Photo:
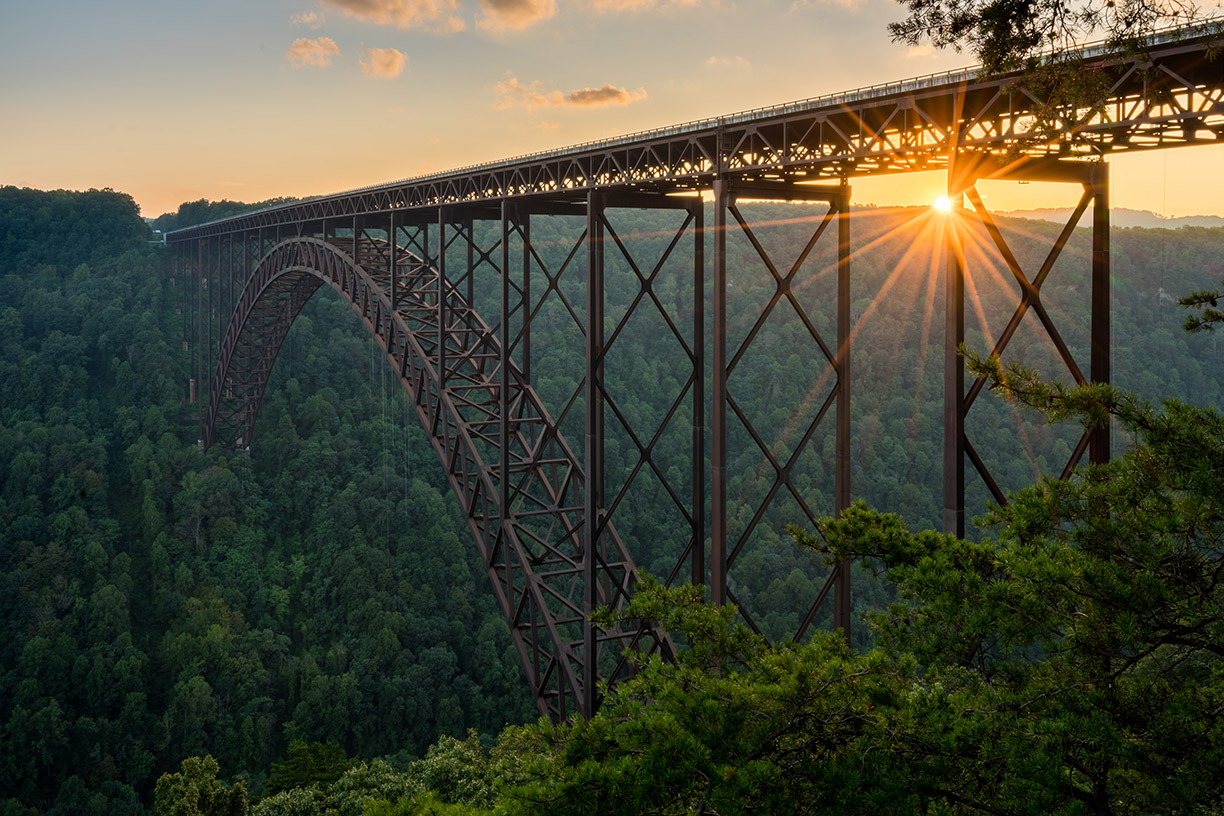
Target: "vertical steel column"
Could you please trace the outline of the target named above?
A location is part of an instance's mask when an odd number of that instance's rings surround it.
[[[423,221],[421,227],[421,240],[423,256],[422,260],[427,264],[431,265],[435,265],[429,254],[429,225],[428,221]],[[443,245],[443,240],[441,235],[439,238],[439,246]],[[441,217],[441,210],[439,210],[439,220]]]
[[[692,461],[692,512],[694,521],[691,582],[694,586],[707,584],[705,555],[706,515],[705,447],[706,441],[705,392],[705,259],[704,248],[705,236],[704,203],[699,196],[691,210],[694,221],[694,249],[693,284],[694,310],[693,325],[694,375]]]
[[[467,256],[466,279],[467,283],[466,302],[471,309],[476,309],[474,286],[475,249],[474,244],[475,239],[474,232],[474,219],[468,218],[463,222],[467,232]]]
[[[590,617],[598,605],[598,546],[602,536],[604,493],[604,426],[603,385],[604,347],[604,295],[603,196],[592,190],[587,198],[587,265],[585,369],[585,484],[583,557],[584,579],[584,665],[581,698],[582,714],[587,717],[593,715],[597,704],[598,642],[596,629]]]
[[[439,241],[439,250],[437,266],[437,287],[436,318],[438,322],[437,329],[437,352],[439,384],[441,390],[445,390],[447,377],[446,372],[445,338],[444,291],[446,276],[446,266],[447,244],[445,229],[447,212],[445,208],[439,208],[438,213]]]
[[[943,532],[964,537],[964,472],[965,368],[958,351],[964,340],[964,234],[960,226],[964,216],[963,187],[956,173],[956,157],[952,156],[948,173],[948,198],[952,201],[954,217],[947,228],[945,292],[944,450],[943,463]]]
[[[236,255],[236,250],[234,244],[234,237],[232,233],[228,236],[229,252],[229,261],[227,265],[227,288],[225,302],[219,326],[221,332],[218,339],[219,344],[225,335],[236,298],[235,289],[238,284],[238,277]]]
[[[718,179],[713,183],[714,201],[714,224],[712,318],[712,381],[711,503],[710,601],[717,606],[727,603],[727,525],[726,502],[727,418],[727,395],[726,251],[727,211],[734,201],[726,180]]]
[[[837,202],[838,252],[837,325],[837,347],[838,391],[836,408],[835,453],[835,482],[834,513],[837,518],[851,505],[851,434],[850,413],[851,409],[850,342],[851,325],[850,302],[850,186],[843,180]],[[851,597],[850,564],[844,561],[835,567],[833,621],[835,630],[841,630],[849,644],[851,631]]]
[[[220,279],[218,285],[218,342],[223,335],[225,317],[229,316],[226,310],[232,285],[233,263],[233,246],[232,233],[225,235],[223,239],[219,237],[218,256]],[[222,262],[221,254],[222,242],[225,249],[225,258]]]
[[[520,366],[525,383],[531,383],[531,360],[530,323],[531,299],[530,295],[531,263],[531,214],[525,207],[516,218],[523,242],[522,256],[521,317],[522,324],[521,359]],[[504,263],[508,263],[508,254],[503,256]],[[508,234],[503,233],[503,241],[508,240]],[[472,302],[470,292],[468,303]],[[504,267],[507,274],[509,267]]]
[[[399,271],[395,213],[393,210],[389,215],[388,239],[389,251],[390,283],[391,290],[390,295],[391,309],[394,313],[398,308],[398,283]]]
[[[244,234],[242,248],[242,271],[239,292],[239,297],[245,288],[247,281],[251,278],[252,268],[250,254],[251,237],[249,232]]]
[[[1109,167],[1102,161],[1093,168],[1090,181],[1093,189],[1093,210],[1090,380],[1095,383],[1109,383],[1111,378],[1110,274]],[[1110,459],[1111,431],[1108,424],[1092,432],[1089,444],[1089,462],[1095,464],[1103,464]]]
[[[511,362],[510,347],[512,338],[509,319],[511,310],[510,295],[509,239],[514,205],[507,199],[503,199],[501,205],[502,271],[500,283],[499,360],[498,405],[499,433],[499,492],[500,522],[503,527],[498,533],[505,548],[505,520],[510,504],[510,418]]]

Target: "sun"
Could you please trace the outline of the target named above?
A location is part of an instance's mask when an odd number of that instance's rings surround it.
[[[946,196],[941,196],[936,198],[932,205],[935,209],[941,212],[949,212],[952,208],[952,201]]]

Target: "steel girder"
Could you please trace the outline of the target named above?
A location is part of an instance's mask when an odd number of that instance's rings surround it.
[[[383,349],[410,396],[444,466],[480,552],[542,714],[560,720],[575,712],[588,717],[598,704],[599,681],[614,682],[629,672],[623,652],[674,654],[667,635],[647,625],[600,630],[589,621],[595,606],[624,609],[637,579],[636,568],[600,500],[592,495],[586,473],[520,370],[503,350],[509,324],[503,312],[500,329],[492,330],[468,304],[462,275],[457,282],[442,273],[445,239],[439,247],[437,269],[401,247],[415,240],[393,223],[373,229],[354,221],[351,229],[321,230],[327,238],[299,237],[279,242],[259,261],[242,290],[220,346],[204,422],[204,444],[249,444],[270,371],[285,335],[303,305],[324,282],[344,296]],[[502,224],[503,237],[512,230],[508,217]],[[448,225],[442,218],[440,234],[445,237]]]
[[[959,354],[965,342],[965,295],[970,265],[966,248],[969,222],[975,220],[988,236],[995,260],[982,265],[1002,266],[1015,282],[1015,307],[1009,320],[993,339],[984,325],[981,329],[991,343],[990,354],[1007,362],[1006,352],[1026,316],[1033,314],[1073,383],[1110,383],[1110,284],[1108,166],[1101,162],[1088,163],[1044,158],[1024,158],[1003,167],[991,156],[963,150],[954,155],[948,178],[948,193],[957,215],[948,231],[947,274],[945,293],[944,491],[943,531],[959,536],[965,535],[965,462],[970,461],[994,501],[1006,505],[1006,495],[969,437],[969,412],[987,381],[980,376],[965,390],[965,365]],[[977,187],[979,181],[993,179],[1081,184],[1083,194],[1039,267],[1030,275],[1025,271],[983,202]],[[1042,290],[1083,215],[1091,207],[1089,366],[1086,377],[1042,298]],[[1091,463],[1104,463],[1110,456],[1110,428],[1106,426],[1082,434],[1060,474],[1066,479],[1087,452]],[[964,207],[965,197],[971,202],[972,216]]]
[[[817,181],[948,167],[952,152],[962,149],[1054,157],[1098,158],[1110,153],[1219,142],[1224,136],[1224,63],[1212,59],[1217,38],[1191,30],[1164,35],[1139,54],[1112,55],[1093,48],[1083,51],[1087,64],[1104,69],[1110,85],[1106,100],[1096,106],[1058,110],[1063,132],[1053,140],[1032,137],[1035,112],[1046,107],[1046,99],[1014,74],[980,79],[974,70],[962,70],[741,113],[290,204],[172,233],[169,241],[366,214],[602,190],[709,190],[715,179]]]

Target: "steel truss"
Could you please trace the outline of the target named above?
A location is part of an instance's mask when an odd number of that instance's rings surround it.
[[[614,682],[625,674],[622,647],[671,654],[666,634],[651,630],[600,631],[588,618],[596,604],[624,608],[636,578],[635,562],[615,526],[629,522],[632,490],[654,489],[691,533],[664,570],[668,580],[705,581],[716,604],[735,600],[734,567],[773,500],[794,503],[806,524],[818,515],[794,473],[799,452],[835,422],[833,511],[849,505],[849,180],[860,175],[947,169],[949,195],[971,211],[1017,285],[1014,314],[990,350],[1006,357],[1018,327],[1030,315],[1040,324],[1073,381],[1110,381],[1107,154],[1224,140],[1224,62],[1210,59],[1216,40],[1194,31],[1165,35],[1136,56],[1084,51],[1085,64],[1104,70],[1112,86],[1099,107],[1059,110],[1064,128],[1055,140],[1033,139],[1032,125],[1047,101],[1012,76],[981,79],[969,70],[901,82],[291,204],[171,233],[194,399],[201,400],[201,440],[249,445],[271,365],[297,312],[323,281],[347,297],[396,368],[459,496],[542,712],[556,719],[596,710],[599,678]],[[801,417],[800,443],[780,454],[736,398],[736,376],[777,310],[793,310],[811,356],[832,372],[813,415]],[[944,528],[964,534],[966,460],[998,502],[1005,494],[969,438],[971,411],[985,382],[967,384],[957,349],[965,338],[965,232],[951,231],[946,290]],[[744,199],[823,201],[829,208],[806,242],[805,257],[837,226],[836,340],[831,343],[796,296],[796,270],[805,262],[771,258],[738,205]],[[1084,192],[1075,211],[1038,270],[1026,274],[975,189],[986,177],[1080,183]],[[656,428],[639,428],[626,414],[610,367],[636,319],[659,321],[684,362],[683,384],[662,409]],[[1042,290],[1080,218],[1092,207],[1091,361],[1085,377],[1042,299]],[[534,370],[548,353],[533,336],[533,326],[549,308],[568,314],[583,343],[584,377],[558,406],[545,406],[532,388]],[[728,236],[749,242],[775,287],[741,343],[728,346]],[[727,508],[729,455],[743,456],[728,425],[741,428],[769,483],[742,525],[732,531]],[[661,259],[644,258],[622,234],[617,209],[674,209],[681,220]],[[682,251],[691,231],[694,279],[691,325],[666,309],[657,287],[659,269]],[[794,634],[801,638],[832,598],[834,626],[850,632],[849,572],[836,567]],[[693,193],[714,191],[709,406],[706,418],[704,211]],[[562,261],[540,252],[531,227],[540,218],[582,221]],[[677,478],[659,440],[691,421],[690,463]],[[1062,473],[1083,459],[1102,462],[1109,456],[1109,430],[1081,437]],[[629,287],[623,302],[609,299],[609,270]],[[582,444],[571,448],[559,429],[581,425]],[[607,446],[613,435],[624,450],[610,467]],[[567,289],[576,275],[582,279],[582,298]]]
[[[1104,103],[1081,108],[1065,107],[1055,111],[1063,130],[1053,139],[1032,132],[1038,111],[1047,110],[1049,101],[1015,74],[984,78],[968,69],[770,107],[281,206],[173,233],[171,241],[373,213],[486,202],[495,207],[504,199],[539,196],[583,195],[590,190],[645,191],[710,190],[716,178],[755,181],[828,182],[862,175],[947,169],[953,152],[965,149],[1003,153],[1011,151],[1032,157],[1097,158],[1109,153],[1215,143],[1224,139],[1224,62],[1214,59],[1218,36],[1190,30],[1162,35],[1140,53],[1111,54],[1092,47],[1081,52],[1086,66],[1102,71],[1109,87]]]
[[[1005,352],[1027,314],[1034,314],[1074,383],[1110,383],[1110,289],[1108,167],[1106,163],[1024,158],[1006,165],[996,156],[959,150],[953,157],[948,178],[948,192],[958,213],[965,217],[964,198],[970,200],[973,215],[989,236],[999,259],[1017,283],[1017,301],[1011,318],[994,341],[990,354],[1006,360]],[[965,390],[965,365],[958,353],[965,341],[966,227],[955,223],[948,232],[947,277],[945,292],[945,356],[944,531],[962,537],[965,532],[965,463],[968,459],[996,502],[1006,505],[1006,496],[968,437],[969,412],[987,381],[980,376]],[[1082,185],[1082,196],[1040,266],[1030,277],[1022,268],[977,191],[977,181],[986,179],[1070,183]],[[1083,214],[1091,207],[1090,373],[1085,377],[1044,303],[1041,291]],[[1107,426],[1082,435],[1060,475],[1065,479],[1088,451],[1090,463],[1106,462],[1110,454],[1110,430]]]
[[[586,205],[506,203],[500,210],[443,208],[434,220],[406,215],[302,224],[300,235],[275,242],[246,272],[253,253],[274,240],[257,232],[226,244],[210,238],[196,243],[194,270],[180,253],[182,275],[196,275],[206,316],[233,304],[223,335],[207,316],[196,329],[202,355],[220,335],[203,421],[203,444],[249,445],[273,363],[295,317],[324,282],[346,298],[388,357],[415,405],[468,521],[542,713],[558,720],[576,712],[588,717],[598,706],[601,680],[613,683],[631,672],[626,653],[673,655],[667,635],[646,625],[599,629],[589,617],[596,607],[625,608],[638,572],[612,521],[639,474],[651,472],[693,532],[670,576],[701,581],[704,573],[702,282],[702,207],[699,199],[592,195]],[[531,324],[545,298],[558,295],[557,280],[566,269],[550,270],[531,240],[532,216],[579,213],[586,225],[565,265],[585,253],[586,308],[568,307],[586,338],[587,375],[564,411],[581,402],[586,431],[583,452],[572,451],[529,382]],[[689,362],[690,373],[658,429],[646,437],[626,420],[602,365],[633,318],[647,308],[657,308]],[[677,209],[683,217],[662,258],[645,263],[617,231],[612,210],[625,207]],[[687,332],[669,316],[653,289],[659,272],[688,236],[693,242],[693,328]],[[690,494],[683,497],[653,445],[680,415],[692,417]],[[605,427],[620,426],[638,449],[628,478],[613,491],[606,490],[603,466]],[[631,270],[637,282],[630,304],[611,322],[604,310],[603,270],[609,257]],[[502,282],[495,325],[487,325],[471,304],[481,270]],[[532,278],[548,283],[532,296]]]
[[[831,409],[835,415],[835,448],[833,510],[838,515],[850,505],[850,282],[849,185],[809,186],[738,183],[721,180],[714,183],[715,219],[714,227],[712,459],[711,598],[715,604],[737,603],[748,624],[759,633],[760,628],[729,586],[729,572],[777,495],[788,494],[804,516],[791,522],[813,526],[821,514],[792,477],[792,469],[811,445],[813,436]],[[736,401],[730,386],[732,375],[774,311],[788,305],[794,310],[812,347],[806,351],[824,359],[832,376],[822,403],[812,416],[795,417],[807,426],[787,457],[775,453],[770,441],[757,430],[753,419]],[[784,264],[776,262],[759,240],[737,204],[742,199],[823,202],[829,206],[795,259]],[[740,344],[733,349],[728,346],[727,238],[732,229],[743,233],[774,282],[774,291]],[[728,525],[728,412],[741,422],[772,474],[766,494],[751,508],[752,518],[736,536]],[[836,233],[836,338],[832,345],[821,335],[793,287],[796,275],[831,224]],[[835,565],[793,635],[802,639],[831,593],[833,604],[832,626],[850,637],[851,616],[849,564]]]

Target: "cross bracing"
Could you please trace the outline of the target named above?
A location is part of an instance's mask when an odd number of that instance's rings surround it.
[[[850,503],[850,181],[867,175],[945,170],[949,196],[970,208],[1016,285],[1015,313],[992,349],[1005,354],[1016,326],[1030,314],[1042,325],[1075,382],[1109,382],[1108,168],[1106,154],[1219,142],[1224,131],[1224,62],[1214,61],[1211,35],[1180,30],[1159,36],[1140,54],[1112,55],[1096,46],[1079,55],[1110,79],[1107,97],[1089,108],[1053,108],[1060,125],[1049,139],[1034,130],[1038,111],[1051,112],[1046,100],[1014,76],[980,77],[972,70],[951,72],[736,114],[279,206],[169,234],[184,311],[185,343],[193,349],[192,399],[199,399],[202,440],[247,447],[280,344],[301,307],[325,283],[345,297],[384,351],[412,399],[467,518],[542,713],[555,718],[596,710],[602,681],[613,683],[628,670],[623,649],[670,654],[668,636],[649,627],[599,628],[589,618],[596,606],[625,607],[638,571],[617,527],[635,483],[656,492],[684,531],[661,578],[707,584],[713,603],[738,602],[735,569],[770,510],[789,504],[809,527],[822,512],[808,483],[817,437],[827,436],[836,455],[827,463],[826,508],[838,513]],[[965,338],[966,229],[949,229],[945,309],[944,526],[949,533],[964,531],[966,473],[977,474],[996,500],[1007,500],[967,430],[982,381],[966,385],[957,350]],[[779,451],[743,405],[740,378],[781,311],[803,323],[800,351],[824,371],[809,389],[811,412],[794,418],[796,444]],[[989,178],[1062,182],[1083,187],[1081,201],[1038,270],[1023,270],[987,211],[975,184]],[[679,389],[663,398],[658,423],[636,428],[606,370],[619,341],[646,314],[674,353]],[[1081,217],[1092,213],[1090,365],[1074,360],[1040,291]],[[568,317],[585,367],[553,416],[534,391],[532,326],[549,307]],[[797,259],[774,256],[738,204],[746,200],[795,200],[827,205]],[[747,242],[774,292],[733,345],[728,334],[727,238]],[[819,618],[848,633],[852,624],[848,566],[836,565],[819,578],[823,587],[804,603],[794,636],[802,636]],[[661,258],[640,257],[618,232],[614,211],[667,209],[678,216]],[[829,245],[832,316],[818,322],[800,297],[802,266],[816,247]],[[756,455],[760,495],[737,522],[727,515],[728,462],[742,458]],[[678,260],[691,270],[692,303],[683,317],[669,312],[656,291],[661,268]],[[557,259],[539,253],[531,225],[551,219],[580,224]],[[1109,456],[1107,429],[1080,438],[1062,471]],[[659,442],[678,433],[692,436],[681,476]],[[624,311],[608,310],[609,264],[624,267],[616,285],[629,287]],[[615,435],[622,460],[608,466],[606,446]],[[713,199],[713,224],[699,194]]]

